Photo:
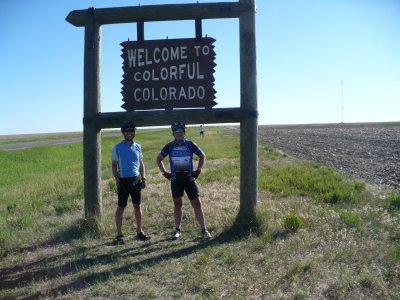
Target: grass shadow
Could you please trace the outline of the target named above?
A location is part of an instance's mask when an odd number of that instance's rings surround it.
[[[76,250],[74,254],[66,253],[58,255],[50,256],[32,263],[1,270],[1,278],[0,288],[13,289],[38,281],[50,278],[54,279],[76,274],[89,267],[100,265],[105,266],[109,265],[111,267],[106,270],[86,275],[78,275],[70,281],[47,290],[37,291],[29,295],[19,295],[23,299],[35,299],[45,297],[57,297],[61,295],[81,290],[95,284],[106,282],[113,276],[120,276],[151,267],[167,260],[171,260],[188,256],[202,249],[227,243],[244,238],[250,234],[260,232],[262,225],[257,219],[252,220],[239,214],[234,223],[228,228],[211,240],[199,240],[198,244],[188,247],[173,250],[168,253],[163,253],[149,257],[153,253],[158,253],[164,249],[163,243],[168,242],[164,239],[146,242],[144,243],[139,242],[133,247],[127,247],[120,248],[117,246],[107,253],[89,257],[83,254],[88,249],[83,247],[80,254]],[[82,238],[86,234],[97,234],[93,229],[91,224],[84,220],[79,220],[78,222],[66,230],[58,234],[54,237],[54,241],[63,242],[74,239]],[[148,256],[139,261],[118,267],[112,267],[113,263],[121,257],[128,257],[132,258],[139,256]],[[110,247],[109,243],[95,245],[94,247]],[[77,254],[79,258],[73,259]]]
[[[64,230],[56,234],[53,238],[54,240],[59,241],[67,242],[76,239],[80,239],[86,236],[95,238],[100,236],[100,222],[96,218],[90,217],[86,218],[82,218]]]
[[[167,260],[171,260],[184,257],[192,254],[199,250],[238,240],[245,237],[250,234],[259,230],[259,224],[255,222],[238,217],[232,226],[211,240],[199,240],[198,244],[143,259],[134,263],[87,275],[81,275],[69,282],[52,288],[46,291],[40,291],[24,299],[33,299],[43,297],[61,296],[60,295],[83,289],[91,285],[108,281],[110,277],[123,275],[151,267]],[[163,249],[162,243],[169,242],[164,239],[139,245],[133,248],[124,248],[118,251],[109,251],[109,253],[90,258],[82,258],[71,261],[64,265],[59,265],[33,272],[27,271],[13,281],[8,281],[7,288],[14,288],[19,284],[24,283],[28,283],[39,278],[51,278],[64,276],[79,272],[81,269],[100,264],[103,265],[112,264],[119,256],[130,257],[130,258],[141,255],[151,255],[152,252],[156,252]],[[75,233],[75,229],[81,228],[78,224],[66,232],[60,233],[58,239],[77,238],[87,231]],[[37,262],[41,264],[60,259],[57,255],[44,262]]]
[[[98,237],[100,233],[100,226],[98,221],[94,219],[90,218],[81,218],[74,223],[69,226],[65,229],[58,232],[49,239],[42,242],[13,250],[13,252],[21,253],[34,251],[40,248],[51,247],[55,246],[62,243],[66,243],[76,239],[80,239],[85,236]]]
[[[239,212],[239,213],[231,226],[223,231],[220,235],[216,237],[215,241],[219,243],[228,243],[233,241],[242,239],[252,234],[254,234],[258,236],[262,235],[266,228],[266,222],[259,216],[254,215],[250,213],[245,213]]]
[[[51,268],[47,268],[43,269],[43,266],[51,265],[55,262],[61,261],[66,259],[72,254],[68,253],[59,254],[50,256],[28,263],[16,265],[9,267],[0,269],[0,288],[12,289],[29,283],[40,278],[50,278],[59,275],[64,275],[73,272],[73,267],[63,266],[58,266],[56,271]],[[83,218],[78,220],[73,224],[69,226],[64,230],[59,232],[48,240],[26,247],[19,248],[14,252],[25,253],[31,253],[39,249],[56,247],[61,244],[69,242],[76,239],[80,239],[86,236],[98,237],[99,231],[99,224],[97,220],[89,218]],[[84,246],[80,251],[85,251]],[[102,261],[103,257],[99,260]]]

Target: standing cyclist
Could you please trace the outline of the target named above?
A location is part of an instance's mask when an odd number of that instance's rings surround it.
[[[201,138],[203,138],[204,137],[205,129],[203,126],[204,125],[200,125],[199,129],[200,137]]]
[[[157,158],[157,164],[164,177],[171,181],[171,190],[174,203],[174,216],[176,229],[172,239],[178,239],[181,235],[181,231],[180,227],[182,219],[182,213],[183,195],[185,191],[189,199],[194,210],[195,216],[201,228],[202,237],[207,239],[211,238],[211,234],[207,231],[201,202],[199,198],[199,189],[195,180],[201,174],[201,169],[205,162],[206,155],[195,143],[184,138],[186,128],[184,122],[174,122],[171,127],[175,139],[164,146]],[[163,159],[169,155],[171,173],[167,172],[163,163]],[[193,170],[193,154],[196,154],[199,158],[197,169]]]
[[[145,189],[145,168],[143,160],[141,145],[133,141],[136,129],[134,123],[128,122],[121,127],[121,131],[124,137],[124,140],[117,144],[112,150],[112,172],[115,179],[118,191],[118,205],[115,215],[115,219],[117,230],[117,243],[124,244],[124,237],[122,233],[122,225],[123,213],[127,204],[129,194],[133,203],[135,217],[136,221],[137,239],[144,241],[150,238],[142,230],[141,192],[141,189]]]

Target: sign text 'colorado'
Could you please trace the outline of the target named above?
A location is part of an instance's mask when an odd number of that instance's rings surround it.
[[[140,43],[136,41],[128,41],[121,43],[123,47],[122,52],[124,74],[122,82],[122,94],[124,103],[121,107],[129,111],[136,110],[183,108],[210,108],[216,105],[215,99],[214,80],[215,54],[213,44],[216,40],[212,38],[203,38],[200,42],[193,39],[148,40]]]

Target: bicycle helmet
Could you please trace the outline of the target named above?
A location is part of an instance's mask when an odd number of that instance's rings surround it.
[[[131,122],[128,122],[124,124],[121,128],[121,132],[128,131],[135,131],[136,129],[135,125]]]
[[[171,126],[171,129],[173,132],[179,129],[183,130],[185,133],[186,126],[184,125],[186,124],[180,121],[176,121],[178,122],[174,122]]]

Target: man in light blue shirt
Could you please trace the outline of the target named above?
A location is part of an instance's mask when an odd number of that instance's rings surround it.
[[[145,189],[145,169],[143,159],[141,145],[133,141],[136,129],[135,124],[128,122],[121,127],[121,131],[124,137],[124,140],[117,144],[112,150],[112,172],[115,179],[118,191],[118,204],[115,216],[117,231],[116,241],[120,244],[125,244],[124,237],[122,233],[122,225],[123,213],[130,194],[133,204],[135,217],[136,221],[137,239],[144,241],[150,238],[142,230],[141,192],[141,189]]]

